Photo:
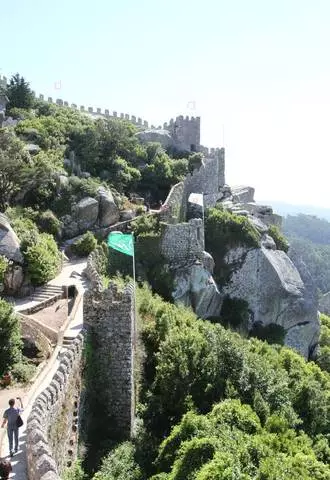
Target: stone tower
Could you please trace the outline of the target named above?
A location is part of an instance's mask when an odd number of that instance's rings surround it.
[[[170,133],[174,141],[176,147],[180,150],[191,152],[198,152],[200,149],[200,117],[188,117],[178,116],[175,120],[171,119],[169,124],[164,124],[164,129],[167,129]]]

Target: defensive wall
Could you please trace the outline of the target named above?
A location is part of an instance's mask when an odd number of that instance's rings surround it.
[[[91,352],[97,352],[97,357],[91,359],[90,372],[86,379],[87,390],[86,395],[86,414],[92,424],[95,411],[92,407],[94,398],[102,408],[102,420],[103,434],[109,439],[123,440],[131,437],[133,430],[135,415],[134,362],[134,353],[136,341],[135,309],[134,300],[134,285],[128,285],[121,291],[116,284],[110,283],[109,287],[101,291],[94,289],[85,293],[84,312],[84,324],[86,328],[88,346]]]
[[[176,268],[182,264],[186,265],[190,262],[192,263],[198,259],[201,259],[204,249],[204,231],[202,219],[191,219],[188,223],[168,224],[163,225],[161,235],[161,253],[169,265]]]
[[[79,402],[81,386],[81,360],[83,348],[83,337],[81,333],[68,348],[65,352],[61,354],[59,365],[48,387],[38,396],[33,404],[31,412],[27,420],[27,425],[26,429],[27,437],[26,443],[27,469],[29,480],[60,480],[60,476],[67,465],[68,467],[77,456],[78,432]]]

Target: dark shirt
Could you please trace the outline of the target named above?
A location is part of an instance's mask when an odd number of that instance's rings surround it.
[[[7,419],[8,423],[8,427],[14,427],[16,426],[16,422],[21,410],[22,409],[11,407],[4,411],[3,418]]]

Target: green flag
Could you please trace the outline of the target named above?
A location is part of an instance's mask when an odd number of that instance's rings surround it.
[[[109,234],[107,243],[109,247],[130,256],[134,256],[134,246],[133,235],[131,234],[123,234],[120,232],[113,232]]]

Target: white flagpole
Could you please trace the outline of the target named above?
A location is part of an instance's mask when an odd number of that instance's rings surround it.
[[[135,317],[134,326],[134,335],[133,342],[135,347],[136,343],[136,337],[137,317],[137,312],[136,293],[136,281],[135,262],[135,248],[134,235],[132,232],[133,246],[133,254],[132,258],[133,262],[133,280],[134,292],[133,290],[134,298],[134,313]]]

